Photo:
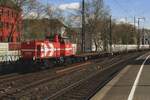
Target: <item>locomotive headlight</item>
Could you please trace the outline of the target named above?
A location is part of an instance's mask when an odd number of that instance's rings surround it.
[[[35,56],[34,55],[33,60],[35,60]]]

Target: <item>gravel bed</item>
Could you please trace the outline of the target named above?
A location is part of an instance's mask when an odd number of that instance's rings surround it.
[[[15,99],[13,98],[20,100],[43,100],[44,98],[56,93],[57,92],[63,89],[64,88],[68,87],[68,86],[85,78],[91,75],[92,74],[104,69],[105,68],[109,67],[112,64],[118,61],[119,60],[124,59],[124,58],[129,56],[132,54],[125,54],[127,55],[122,55],[107,57],[106,58],[93,60],[94,63],[90,65],[88,65],[83,69],[73,72],[72,73],[68,75],[66,73],[66,75],[56,79],[50,81],[43,84],[39,85],[32,89],[26,89],[25,91],[21,91],[21,92],[14,95],[12,95],[4,98],[8,99],[12,98]],[[25,80],[23,80],[24,85],[29,83],[27,82],[29,79]],[[35,79],[33,78],[38,79],[38,76],[37,78],[35,77],[30,78],[33,80]],[[141,53],[136,53],[137,55],[139,54],[143,54]],[[40,77],[41,79],[46,77]]]
[[[122,57],[120,56],[118,56],[114,58],[112,57],[108,59],[109,58],[105,58],[105,60],[104,61],[100,63],[99,61],[99,63],[97,62],[96,64],[92,64],[87,67],[83,69],[72,73],[73,74],[67,75],[66,75],[60,78],[49,82],[40,86],[35,88],[36,89],[29,91],[31,90],[27,91],[22,91],[22,93],[18,94],[20,96],[20,94],[23,94],[19,98],[19,99],[23,98],[27,100],[32,99],[39,99],[39,100],[43,99],[51,94],[53,94],[62,89],[69,86],[69,85],[79,81],[94,73],[96,73],[98,71],[102,70],[102,68],[106,67],[111,64],[115,61],[117,62],[117,58],[118,60]]]

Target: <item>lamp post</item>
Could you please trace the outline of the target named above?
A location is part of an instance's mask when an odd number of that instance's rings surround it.
[[[82,52],[86,51],[85,50],[85,2],[86,1],[82,0]]]
[[[109,25],[109,29],[110,27],[109,32],[109,41],[110,49],[110,53],[112,53],[112,16],[110,16]]]
[[[142,17],[138,18],[138,39],[137,40],[138,50],[141,44],[141,40],[140,27],[140,20],[144,20],[145,22],[145,17]]]

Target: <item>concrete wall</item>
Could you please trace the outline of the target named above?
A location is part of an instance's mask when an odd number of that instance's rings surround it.
[[[20,51],[15,50],[17,51],[9,51],[9,44],[7,43],[0,43],[0,62],[9,61],[17,61],[19,59],[20,55]]]

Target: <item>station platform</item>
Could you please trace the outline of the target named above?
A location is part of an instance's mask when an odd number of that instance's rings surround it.
[[[107,84],[90,99],[93,100],[150,100],[150,53],[147,53],[133,60],[133,62],[125,67],[122,71]]]

